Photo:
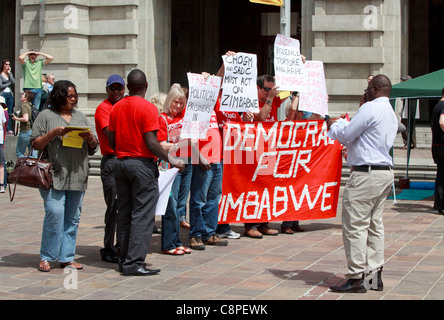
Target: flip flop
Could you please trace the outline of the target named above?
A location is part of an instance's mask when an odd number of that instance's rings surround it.
[[[67,262],[62,263],[61,261],[60,266],[62,268],[68,267],[66,266],[69,266],[78,270],[84,269],[83,268],[83,266],[79,263],[74,260],[73,261]]]
[[[187,247],[181,246],[179,247],[178,247],[175,249],[183,251],[185,254],[190,254],[192,251],[193,250]]]
[[[51,268],[51,267],[48,261],[44,260],[40,261],[38,268],[39,271],[45,272],[49,272]]]
[[[183,255],[184,253],[185,252],[179,249],[180,248],[177,248],[169,250],[161,251],[163,254],[178,255]]]

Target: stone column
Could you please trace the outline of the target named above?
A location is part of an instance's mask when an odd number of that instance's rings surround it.
[[[345,112],[354,114],[358,108],[359,98],[367,85],[366,79],[368,75],[381,73],[385,74],[395,83],[399,82],[401,67],[401,0],[386,1],[382,0],[328,1],[322,0],[303,1],[302,49],[310,59],[323,61],[325,69],[330,113],[335,116]]]
[[[150,88],[147,96],[158,91],[167,90],[170,82],[170,22],[171,0],[155,0],[151,1],[129,0],[70,0],[66,1],[52,0],[45,0],[44,18],[40,16],[40,0],[19,0],[21,9],[17,11],[17,21],[20,21],[20,35],[17,55],[31,48],[54,56],[54,61],[43,69],[45,73],[54,73],[56,80],[66,79],[75,83],[79,94],[79,109],[91,116],[100,102],[106,97],[105,91],[106,81],[109,75],[116,73],[124,77],[134,68],[139,68],[147,74]],[[21,72],[17,76],[18,82],[23,83]]]

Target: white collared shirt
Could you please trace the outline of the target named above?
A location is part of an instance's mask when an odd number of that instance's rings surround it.
[[[329,131],[331,137],[347,147],[347,164],[349,167],[363,165],[388,165],[393,166],[393,160],[389,153],[394,143],[398,127],[398,121],[394,111],[387,97],[380,97],[362,105],[355,115],[347,125],[342,125],[338,123],[332,124]]]

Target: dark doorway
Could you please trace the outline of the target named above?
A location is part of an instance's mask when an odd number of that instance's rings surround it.
[[[275,36],[280,31],[280,7],[253,3],[248,0],[172,0],[171,73],[171,81],[187,85],[186,73],[190,71],[197,73],[204,71],[216,74],[222,62],[221,56],[228,51],[244,52],[257,54],[258,60],[258,74],[274,74],[273,59],[273,48]],[[300,40],[300,24],[301,0],[292,0],[292,37]]]
[[[0,60],[8,59],[12,62],[11,66],[14,74],[14,63],[16,62],[15,51],[15,27],[16,5],[16,0],[0,0],[0,30],[2,30],[2,33],[0,37]]]
[[[429,72],[436,71],[444,68],[444,61],[443,57],[444,51],[444,0],[430,0],[430,16],[429,20],[430,30],[429,46],[430,50],[430,68]]]

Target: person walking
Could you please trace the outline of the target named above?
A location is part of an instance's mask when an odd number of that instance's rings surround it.
[[[16,149],[16,155],[18,159],[25,156],[26,148],[31,157],[36,158],[37,156],[37,151],[33,149],[30,140],[31,135],[32,131],[31,123],[32,113],[32,103],[34,95],[31,91],[27,90],[21,96],[21,101],[22,103],[20,112],[18,117],[14,115],[12,117],[13,120],[20,122],[20,131],[17,142]]]

